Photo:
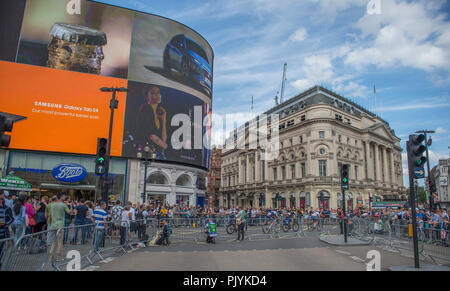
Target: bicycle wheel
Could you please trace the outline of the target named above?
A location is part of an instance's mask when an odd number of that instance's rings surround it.
[[[300,227],[298,223],[296,222],[294,222],[292,226],[292,228],[294,232],[298,232],[299,231],[299,227]]]
[[[269,233],[270,229],[269,225],[265,224],[267,225],[263,225],[262,228],[263,233],[265,234]]]
[[[235,230],[234,225],[230,224],[226,227],[226,230],[228,234],[233,234]]]
[[[285,223],[282,227],[283,232],[288,232],[289,230],[289,225],[285,225]]]
[[[277,224],[273,226],[273,229],[275,233],[277,233],[281,232],[281,228],[282,228],[280,224],[278,222]]]

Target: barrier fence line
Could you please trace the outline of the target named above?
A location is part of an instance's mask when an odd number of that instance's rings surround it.
[[[103,228],[98,228],[95,224],[71,225],[55,230],[48,230],[37,233],[22,236],[15,244],[13,238],[0,240],[0,270],[17,271],[62,270],[71,269],[72,258],[63,257],[71,251],[77,251],[80,255],[80,261],[81,269],[111,256],[122,255],[133,249],[147,245],[155,245],[160,239],[160,235],[163,230],[163,219],[167,222],[170,235],[168,239],[168,244],[193,243],[206,243],[208,217],[177,217],[173,218],[161,217],[151,217],[143,220],[128,222],[106,222]],[[319,218],[305,216],[301,217],[293,216],[281,216],[275,220],[263,216],[246,218],[244,238],[250,240],[294,238],[307,237],[307,232],[316,232],[321,235],[343,235],[343,221],[335,217]],[[352,217],[348,219],[348,235],[376,245],[388,246],[396,250],[403,250],[412,251],[411,227],[408,221],[369,217],[365,218]],[[426,225],[418,227],[420,254],[433,260],[438,260],[450,261],[449,232],[444,229],[435,228]],[[231,241],[236,240],[238,235],[234,217],[229,216],[212,219],[216,224],[217,235],[215,239],[219,241]]]
[[[0,240],[0,271],[7,270],[7,262],[10,257],[11,252],[13,251],[14,245],[14,238],[12,237],[9,238]]]

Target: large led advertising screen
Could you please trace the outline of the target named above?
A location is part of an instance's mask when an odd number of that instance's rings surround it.
[[[213,68],[213,52],[206,40],[193,30],[175,21],[162,17],[86,0],[27,0],[24,6],[23,17],[16,47],[17,52],[15,60],[0,56],[0,114],[12,116],[16,119],[11,136],[10,149],[16,149],[84,154],[96,154],[97,137],[108,137],[111,93],[100,92],[101,87],[127,87],[129,92],[116,94],[120,106],[115,110],[111,151],[111,155],[133,158],[147,146],[155,153],[156,159],[189,164],[209,168],[211,111]],[[12,45],[15,36],[8,35],[8,45]],[[6,0],[18,10],[15,0]],[[0,35],[0,40],[6,38]]]

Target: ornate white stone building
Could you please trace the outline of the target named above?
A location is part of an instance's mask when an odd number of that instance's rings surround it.
[[[145,168],[145,163],[138,160],[129,160],[128,167],[128,200],[134,202],[142,202],[142,193],[144,193],[144,181],[146,181],[146,204],[151,204],[158,203],[172,205],[176,204],[181,205],[194,206],[198,205],[205,206],[205,188],[198,185],[198,181],[204,179],[206,171],[187,166],[166,163],[150,162],[147,167],[147,176],[144,180]]]
[[[350,164],[350,187],[346,194],[347,207],[368,206],[370,194],[374,201],[389,200],[406,200],[405,190],[403,186],[402,163],[400,140],[386,121],[351,101],[335,93],[320,86],[316,86],[275,107],[264,114],[279,114],[279,134],[280,146],[278,159],[266,162],[261,157],[263,149],[231,149],[222,149],[222,175],[219,202],[219,206],[270,207],[323,207],[335,209],[341,205],[341,193],[339,173],[339,164]],[[238,128],[233,135],[237,136]],[[243,127],[248,129],[248,123]]]

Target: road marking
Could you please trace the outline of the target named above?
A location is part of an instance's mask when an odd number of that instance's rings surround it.
[[[351,253],[344,251],[339,250],[335,250],[336,252],[346,255],[351,255]]]
[[[101,261],[99,262],[105,264],[106,264],[114,260],[115,259],[117,258],[115,257],[109,257]]]
[[[351,256],[349,257],[355,261],[360,262],[364,262],[366,261],[356,256]]]
[[[84,269],[82,270],[84,271],[93,271],[101,266],[93,266],[95,265],[87,267]]]

